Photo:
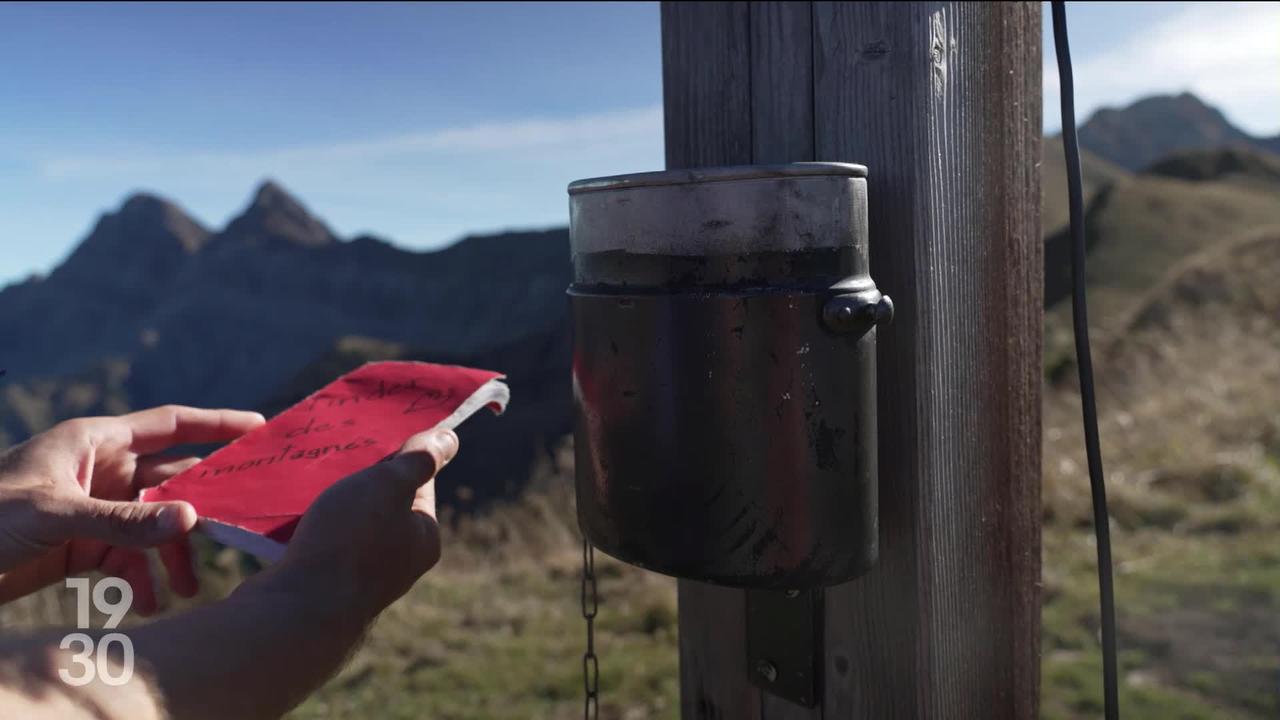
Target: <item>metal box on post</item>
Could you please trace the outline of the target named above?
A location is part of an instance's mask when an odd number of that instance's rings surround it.
[[[875,326],[892,318],[892,305],[869,278],[865,167],[838,163],[799,163],[643,173],[578,181],[569,186],[574,281],[570,293],[573,319],[577,506],[580,526],[593,545],[622,560],[665,574],[737,587],[799,589],[841,583],[866,571],[877,558]]]

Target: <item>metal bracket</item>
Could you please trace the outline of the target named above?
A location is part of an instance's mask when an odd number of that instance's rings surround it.
[[[860,337],[874,327],[887,324],[892,321],[894,306],[892,300],[873,287],[839,294],[830,298],[823,307],[823,320],[827,327],[834,332]]]
[[[747,590],[746,606],[747,670],[753,684],[765,691],[806,707],[815,707],[820,697],[823,662],[823,589],[809,590]]]

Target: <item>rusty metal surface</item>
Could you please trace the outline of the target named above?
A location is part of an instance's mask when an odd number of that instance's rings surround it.
[[[574,283],[569,291],[575,335],[576,462],[578,522],[593,545],[622,560],[666,574],[738,587],[791,589],[821,587],[855,578],[875,563],[878,547],[876,450],[875,325],[889,320],[892,308],[868,276],[865,179],[859,166],[809,164],[792,174],[771,169],[756,177],[740,168],[608,178],[576,183],[571,198]],[[672,176],[671,185],[653,184],[661,176]]]
[[[694,293],[633,296],[572,294],[572,312],[577,342],[574,359],[579,521],[596,547],[620,559],[667,574],[744,587],[795,588],[837,583],[858,575],[874,562],[877,550],[875,448],[874,330],[860,338],[831,333],[821,323],[825,293]]]

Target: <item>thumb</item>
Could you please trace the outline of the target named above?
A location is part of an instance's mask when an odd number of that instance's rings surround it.
[[[414,435],[404,442],[400,450],[390,457],[385,464],[386,470],[391,473],[398,483],[411,492],[430,481],[442,467],[456,455],[459,445],[458,438],[451,429],[438,428]]]
[[[198,517],[193,507],[187,502],[171,502],[151,503],[103,500],[86,496],[74,509],[68,523],[71,536],[98,539],[112,545],[146,547],[155,546],[180,538],[195,527]]]

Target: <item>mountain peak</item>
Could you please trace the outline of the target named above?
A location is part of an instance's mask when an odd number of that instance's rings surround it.
[[[311,214],[305,206],[281,186],[272,180],[265,180],[257,189],[248,207],[228,225],[222,235],[237,237],[249,242],[282,242],[292,245],[307,247],[323,246],[337,242],[337,238],[325,224]]]
[[[1123,108],[1106,108],[1097,110],[1079,130],[1080,144],[1100,156],[1130,170],[1141,170],[1174,152],[1235,146],[1265,149],[1265,145],[1233,125],[1220,111],[1188,91],[1175,95],[1159,95],[1142,98]]]
[[[128,197],[117,212],[104,215],[98,226],[109,219],[120,226],[124,237],[147,237],[158,233],[170,235],[187,254],[193,253],[200,249],[209,235],[209,231],[188,215],[176,204],[160,196],[145,192],[136,192]]]
[[[210,235],[209,231],[188,215],[177,205],[154,194],[138,192],[129,196],[117,210],[102,214],[90,232],[53,274],[68,277],[118,276],[123,281],[137,271],[162,276],[173,271],[204,246]]]
[[[256,188],[251,205],[259,207],[274,208],[301,208],[301,204],[286,190],[280,185],[271,179],[266,179]]]
[[[147,192],[139,191],[128,196],[120,208],[120,212],[127,214],[133,214],[155,212],[174,205],[171,202],[159,196]]]
[[[1132,103],[1129,107],[1160,106],[1176,107],[1199,111],[1208,111],[1214,113],[1218,113],[1217,109],[1206,103],[1196,95],[1188,90],[1175,94],[1166,94],[1147,96]]]

